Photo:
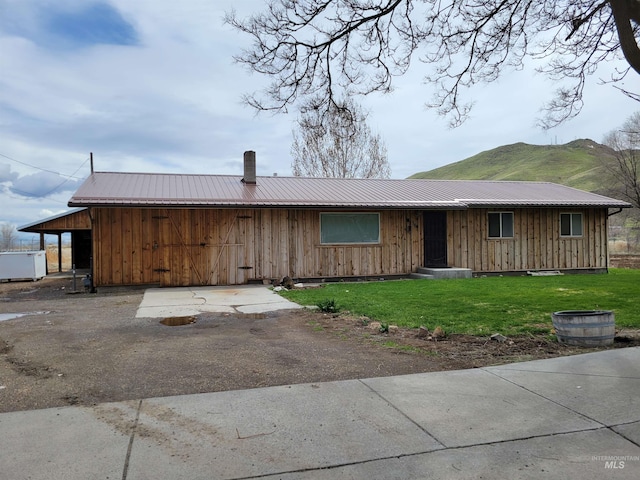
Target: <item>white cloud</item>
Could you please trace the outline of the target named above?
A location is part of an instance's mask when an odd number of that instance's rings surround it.
[[[82,182],[77,180],[62,177],[53,173],[40,171],[36,173],[22,176],[13,180],[12,184],[9,188],[13,192],[23,196],[37,198],[45,198],[55,193],[71,192],[72,193],[79,187]]]
[[[14,181],[18,177],[17,173],[12,171],[10,165],[6,164],[0,164],[0,184],[5,182],[10,183]]]

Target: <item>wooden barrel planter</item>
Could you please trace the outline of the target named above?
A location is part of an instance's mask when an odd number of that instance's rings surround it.
[[[552,322],[557,335],[558,341],[569,345],[584,346],[604,346],[613,344],[615,333],[615,319],[612,311],[580,310],[573,311],[561,311],[552,313]]]

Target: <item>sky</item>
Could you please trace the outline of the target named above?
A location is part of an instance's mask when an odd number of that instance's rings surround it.
[[[256,150],[258,175],[291,175],[291,144],[296,112],[286,115],[258,114],[242,103],[242,95],[262,89],[268,81],[232,60],[251,40],[223,23],[224,12],[235,9],[241,18],[265,9],[261,0],[0,0],[0,221],[19,227],[69,210],[66,203],[90,172],[90,151],[96,171],[108,171],[242,175],[243,151]],[[532,144],[561,144],[585,137],[600,142],[608,131],[618,128],[639,106],[611,86],[598,84],[615,65],[605,65],[587,84],[583,111],[577,118],[546,132],[535,126],[542,106],[556,86],[530,68],[508,74],[491,84],[475,86],[464,95],[475,104],[471,118],[460,127],[450,130],[447,119],[424,107],[434,93],[422,80],[427,68],[415,61],[407,76],[397,77],[392,94],[370,96],[358,101],[370,112],[368,123],[373,132],[380,134],[386,145],[393,178],[401,178],[461,160],[498,146],[520,142]],[[640,91],[640,78],[630,75],[623,88]]]

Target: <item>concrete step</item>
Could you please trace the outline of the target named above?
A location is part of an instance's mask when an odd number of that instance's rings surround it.
[[[417,274],[431,276],[435,279],[449,279],[468,278],[472,278],[472,269],[454,267],[446,268],[418,267]]]
[[[436,278],[432,275],[421,273],[411,273],[409,276],[410,278],[415,279],[434,279]]]

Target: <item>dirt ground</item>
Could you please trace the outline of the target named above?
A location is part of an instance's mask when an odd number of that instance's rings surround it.
[[[343,314],[333,315],[307,311],[293,311],[260,315],[201,314],[189,325],[165,326],[157,319],[136,319],[135,314],[144,290],[131,288],[101,289],[95,294],[73,291],[71,279],[48,277],[37,282],[0,283],[0,314],[29,313],[18,318],[0,320],[0,412],[34,409],[70,405],[92,405],[104,402],[227,390],[470,368],[581,353],[596,350],[565,346],[542,336],[515,337],[503,342],[463,335],[451,335],[439,340],[418,337],[416,329],[401,329],[392,335],[372,329],[366,320]],[[640,345],[639,331],[620,332],[613,348]],[[79,280],[77,290],[83,290]]]

